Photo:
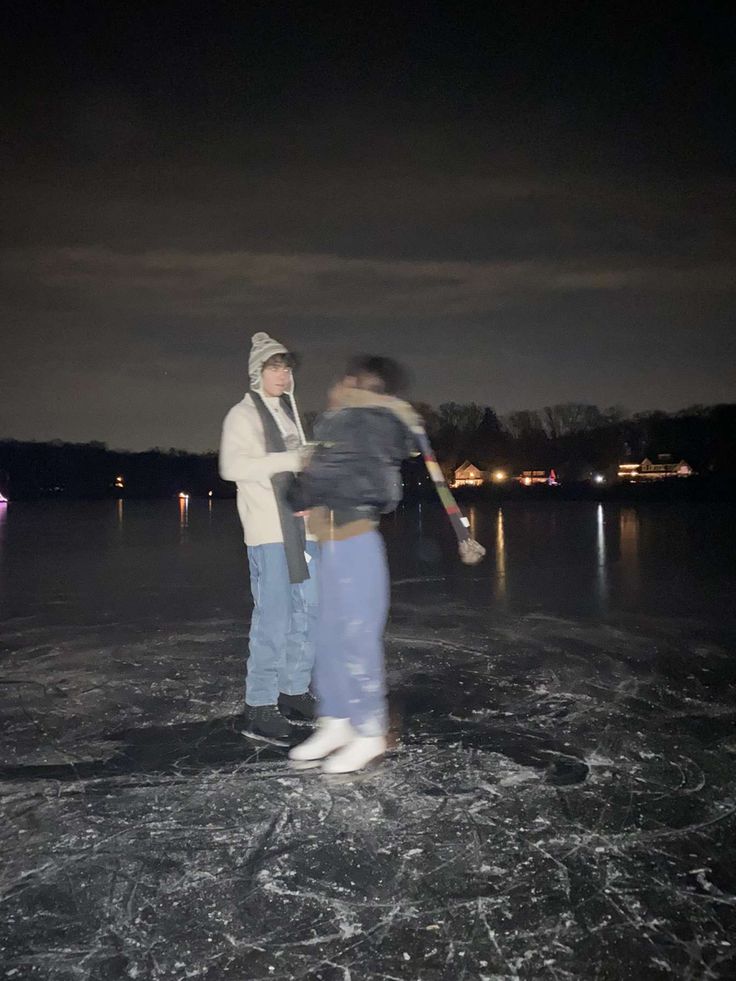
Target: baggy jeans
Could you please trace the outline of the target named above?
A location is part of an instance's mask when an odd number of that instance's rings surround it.
[[[383,539],[376,530],[340,541],[328,541],[322,545],[320,560],[320,601],[315,668],[315,688],[318,699],[320,716],[347,718],[362,736],[385,735],[388,727],[384,664],[383,636],[389,607],[389,579]]]
[[[248,546],[247,550],[254,607],[251,620],[245,691],[245,703],[251,707],[277,704],[279,692],[291,695],[302,694],[309,689],[314,663],[317,622],[318,544],[307,541],[306,550],[312,559],[308,563],[310,578],[299,584],[290,583],[285,549],[282,543]]]

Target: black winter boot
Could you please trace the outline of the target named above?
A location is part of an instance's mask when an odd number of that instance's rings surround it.
[[[316,698],[308,691],[298,695],[279,694],[278,707],[283,716],[293,722],[300,723],[313,723],[316,718]]]
[[[275,705],[253,706],[246,705],[245,718],[246,724],[242,735],[279,746],[290,746],[294,740],[291,726],[281,714]]]

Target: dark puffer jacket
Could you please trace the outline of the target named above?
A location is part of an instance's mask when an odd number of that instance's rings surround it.
[[[411,407],[400,400],[355,389],[347,389],[342,393],[340,407],[325,414],[314,429],[318,444],[308,465],[295,483],[290,499],[296,510],[324,507],[334,512],[336,524],[341,525],[354,520],[362,514],[366,516],[393,511],[402,498],[400,463],[414,451],[414,440],[407,426],[413,414]]]

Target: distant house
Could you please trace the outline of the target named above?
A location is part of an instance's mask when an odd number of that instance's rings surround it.
[[[456,488],[470,486],[481,486],[485,480],[485,473],[466,460],[462,465],[457,468],[454,472],[452,487]]]
[[[694,473],[693,469],[684,459],[676,462],[670,454],[658,454],[655,461],[646,458],[639,463],[628,462],[619,464],[617,476],[619,480],[632,483],[656,481],[671,478],[691,477]]]
[[[526,486],[530,486],[540,484],[557,485],[559,482],[554,468],[549,470],[525,470],[516,478],[521,485]]]

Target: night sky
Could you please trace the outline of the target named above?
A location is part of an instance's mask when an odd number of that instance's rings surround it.
[[[736,30],[725,4],[413,4],[332,4],[36,3],[8,0],[0,16],[4,46],[2,195],[0,333],[0,438],[102,440],[116,448],[216,449],[223,415],[246,389],[250,334],[265,329],[302,355],[296,391],[303,410],[321,408],[325,388],[348,354],[366,350],[402,358],[415,372],[414,397],[432,403],[475,400],[502,412],[566,401],[665,409],[736,399],[736,189],[733,103]]]

